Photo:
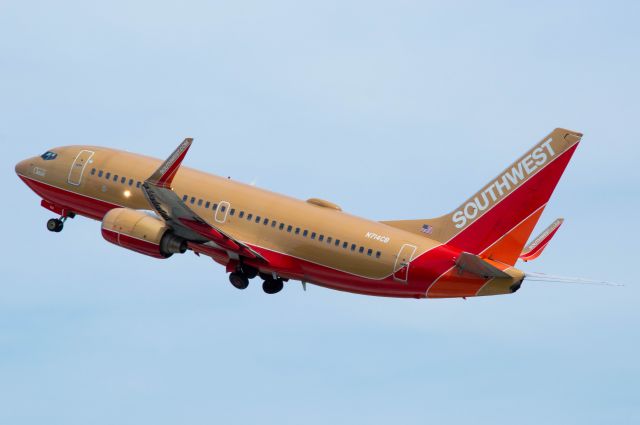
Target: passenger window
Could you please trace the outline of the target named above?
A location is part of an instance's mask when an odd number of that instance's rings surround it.
[[[221,207],[220,208],[223,213],[226,211],[227,207],[226,205],[221,205]]]
[[[118,175],[114,175],[113,177],[113,181],[116,182],[118,181]]]
[[[235,208],[231,208],[229,213],[232,217],[235,213]]]
[[[190,202],[192,204],[196,203],[195,202],[195,197],[191,197]]]
[[[343,244],[342,248],[345,249],[348,247],[348,242],[345,241]]]
[[[353,243],[351,246],[351,251],[355,251],[356,247],[355,243],[354,245]]]
[[[318,239],[319,241],[323,241],[324,239],[324,235],[320,234]]]
[[[378,251],[376,253],[376,258],[380,258],[381,257],[381,253],[382,252]]]
[[[371,256],[373,251],[371,250],[373,249],[368,249],[367,251],[367,255],[370,256]]]
[[[263,223],[265,226],[268,225],[269,221],[268,217],[267,219],[266,217],[263,222]]]
[[[132,179],[130,179],[128,184],[129,184],[130,187],[134,185],[133,184],[134,180]]]
[[[139,181],[137,181],[136,186],[138,188],[140,188],[141,184],[141,182]]]
[[[214,203],[212,207],[212,210],[216,211],[218,207],[218,204],[216,203]]]
[[[111,173],[109,172],[107,172],[105,176],[106,179],[109,180],[111,176]]]
[[[291,232],[293,228],[290,224],[287,228],[287,232]]]
[[[210,208],[211,202],[209,201],[207,201],[205,205],[205,208],[208,209]]]
[[[103,175],[103,170],[100,170],[98,173],[98,177],[102,177]]]
[[[300,233],[300,228],[298,227],[296,228],[294,233],[297,235]]]
[[[96,169],[94,168],[92,169],[90,174],[93,175],[95,175],[96,171]]]
[[[276,219],[275,221],[274,219],[271,224],[271,227],[274,228],[276,227],[277,223]]]
[[[188,195],[184,195],[182,199],[184,201],[182,202],[186,202],[188,198]]]
[[[308,230],[304,230],[303,233],[303,237],[307,237],[308,233]]]
[[[204,200],[200,199],[198,200],[198,204],[196,205],[201,206],[202,206],[203,202],[203,201]]]
[[[317,233],[313,232],[311,234],[311,239],[315,239],[316,238],[316,234]]]
[[[360,246],[359,251],[359,253],[363,253],[364,251],[364,247],[362,246]]]
[[[337,239],[335,241],[335,245],[337,248],[340,244],[340,241],[341,240]]]
[[[247,220],[251,221],[249,220],[251,220],[253,216],[252,213],[249,213],[247,216]]]
[[[256,216],[255,221],[255,223],[260,223],[261,219],[261,218],[260,216]]]
[[[327,239],[327,243],[330,244],[332,241],[332,237],[328,237]]]
[[[124,184],[126,183],[126,177],[122,177],[121,180],[122,181],[119,183]]]
[[[283,230],[285,225],[284,223],[280,223],[279,228],[279,230]]]
[[[239,214],[239,218],[243,218],[244,214],[244,211],[240,211]]]

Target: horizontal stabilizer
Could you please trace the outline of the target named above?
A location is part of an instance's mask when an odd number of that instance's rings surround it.
[[[511,276],[496,267],[490,263],[475,255],[469,253],[463,252],[456,261],[456,265],[460,270],[486,278],[494,277],[497,278],[510,278]]]
[[[540,256],[547,245],[564,221],[563,218],[558,218],[530,243],[522,252],[519,257],[521,259],[526,262],[533,260]]]

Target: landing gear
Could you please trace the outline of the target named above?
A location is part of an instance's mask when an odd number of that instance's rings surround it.
[[[238,272],[232,272],[229,276],[229,280],[233,286],[237,288],[242,290],[247,288],[249,284],[249,278],[245,274]]]
[[[275,294],[279,292],[283,289],[283,280],[281,279],[277,279],[269,278],[264,280],[262,287],[263,287],[263,291],[268,294]]]
[[[66,220],[66,217],[65,217],[61,219],[57,219],[53,218],[47,221],[47,229],[52,232],[60,232],[63,230],[64,224],[64,220]]]
[[[247,265],[243,265],[242,268],[242,272],[248,279],[252,279],[258,276],[259,271],[257,269]]]
[[[62,212],[66,214],[58,218],[53,218],[47,221],[46,225],[48,230],[52,232],[61,232],[64,226],[64,222],[69,218],[75,218],[75,213],[66,211],[68,212]]]
[[[229,274],[229,280],[234,287],[242,290],[247,288],[249,284],[249,280],[259,276],[264,280],[262,287],[264,292],[268,294],[275,294],[279,292],[283,289],[283,282],[287,280],[276,276],[275,274],[269,274],[261,272],[256,268],[242,264],[237,267],[233,272]]]

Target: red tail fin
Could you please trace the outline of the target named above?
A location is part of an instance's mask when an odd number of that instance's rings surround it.
[[[462,250],[511,265],[515,263],[575,150],[583,134],[563,129],[556,129],[451,213],[435,219],[383,222],[389,225],[417,233],[457,247]],[[431,234],[425,235],[425,229]]]

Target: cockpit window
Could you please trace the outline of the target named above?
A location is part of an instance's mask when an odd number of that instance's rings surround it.
[[[49,151],[48,151],[41,155],[41,157],[42,159],[47,160],[52,160],[56,158],[57,156],[57,154],[53,152]]]

